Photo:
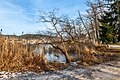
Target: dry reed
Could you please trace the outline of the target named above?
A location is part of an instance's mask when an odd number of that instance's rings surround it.
[[[48,70],[49,68],[47,67],[47,63],[44,63],[43,59],[42,59],[40,54],[36,55],[34,55],[33,50],[33,48],[31,46],[27,45],[23,45],[23,44],[18,42],[15,38],[11,38],[0,36],[0,71],[16,72],[27,71],[33,71],[38,72],[44,70]]]

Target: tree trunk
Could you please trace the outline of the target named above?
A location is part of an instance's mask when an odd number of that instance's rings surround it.
[[[118,1],[117,5],[118,3],[117,7],[118,5],[118,41],[120,41],[120,4],[119,6],[120,1]]]
[[[70,63],[71,61],[70,57],[66,51],[65,53],[63,53],[66,59],[66,63]]]
[[[70,63],[71,61],[70,56],[69,56],[67,48],[69,46],[65,46],[67,45],[63,42],[62,41],[64,51],[63,55],[64,54],[66,58],[66,63]]]
[[[52,47],[61,51],[62,53],[62,55],[63,53],[66,59],[66,63],[70,63],[71,62],[69,54],[68,54],[66,49],[65,48],[64,46],[64,50],[62,49],[58,46],[56,46],[51,43],[48,44],[52,45]]]

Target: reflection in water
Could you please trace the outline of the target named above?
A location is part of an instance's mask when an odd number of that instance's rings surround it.
[[[55,61],[62,62],[66,62],[65,56],[63,54],[59,54],[52,52],[51,53],[47,52],[45,53],[45,54],[47,61]],[[42,52],[42,47],[44,46],[46,50],[47,51],[48,51],[48,48],[52,46],[49,45],[40,45],[40,46],[35,48],[34,53],[37,54],[41,54]]]
[[[47,60],[50,61],[55,61],[62,62],[66,62],[65,56],[61,54],[58,54],[58,56],[55,55],[55,53],[48,53],[47,51],[46,56]]]

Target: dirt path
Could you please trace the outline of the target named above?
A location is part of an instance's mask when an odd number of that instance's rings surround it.
[[[109,45],[108,44],[109,48],[114,49],[120,49],[120,45]]]
[[[9,74],[9,77],[7,74],[2,77],[5,77],[0,79],[1,80],[120,80],[120,62],[119,60],[117,61],[113,61],[101,64],[98,65],[85,68],[81,67],[77,68],[76,69],[74,65],[68,67],[67,69],[58,71],[44,72],[38,74],[30,72],[25,74],[16,73],[12,74]]]

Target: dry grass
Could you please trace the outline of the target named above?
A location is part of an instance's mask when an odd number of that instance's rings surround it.
[[[107,61],[111,61],[119,59],[120,57],[119,58],[120,51],[116,49],[111,49],[104,45],[100,46],[96,46],[96,48],[95,52],[93,51],[89,53],[85,53],[85,50],[84,53],[80,58],[81,62],[82,63],[85,63],[89,65],[94,65],[99,63],[103,63]],[[84,65],[85,64],[83,64],[83,65]]]
[[[84,45],[83,49],[81,51],[81,55],[77,57],[74,58],[76,59],[73,59],[75,62],[76,60],[79,65],[88,66],[98,64],[103,63],[107,61],[111,61],[116,60],[120,58],[120,50],[116,49],[111,49],[105,45],[99,45],[95,46],[95,48],[94,49],[90,49],[86,44],[86,46]]]
[[[7,38],[0,36],[0,71],[16,72],[27,71],[34,71],[36,72],[44,70],[48,70],[50,69],[46,66],[48,65],[41,56],[40,54],[36,55],[34,55],[33,50],[33,48],[32,47],[28,45],[24,45],[20,43],[19,43],[14,39],[16,38]]]
[[[47,63],[47,62],[44,56],[45,56],[44,51],[45,51],[44,47],[41,55],[39,54],[34,54],[34,48],[33,50],[32,46],[28,45],[23,45],[23,44],[18,42],[15,38],[9,37],[11,38],[6,38],[2,36],[0,36],[0,71],[15,72],[19,72],[32,71],[37,72],[49,70],[54,70],[63,68],[63,66],[67,67],[69,65],[64,64],[56,63],[58,62],[53,62]],[[81,62],[79,63],[82,64],[83,62],[83,65],[92,64],[103,61],[103,60],[108,59],[110,60],[114,58],[112,57],[117,58],[112,54],[108,53],[108,49],[107,48],[102,46],[103,47],[99,46],[101,47],[97,47],[97,49],[95,49],[101,53],[94,52],[96,53],[93,53],[94,51],[91,52],[91,49],[89,52],[89,48],[85,47],[85,49],[82,49],[83,53],[80,57],[81,58],[79,58]],[[99,51],[104,51],[104,53],[103,53]],[[107,53],[106,51],[107,49]]]

